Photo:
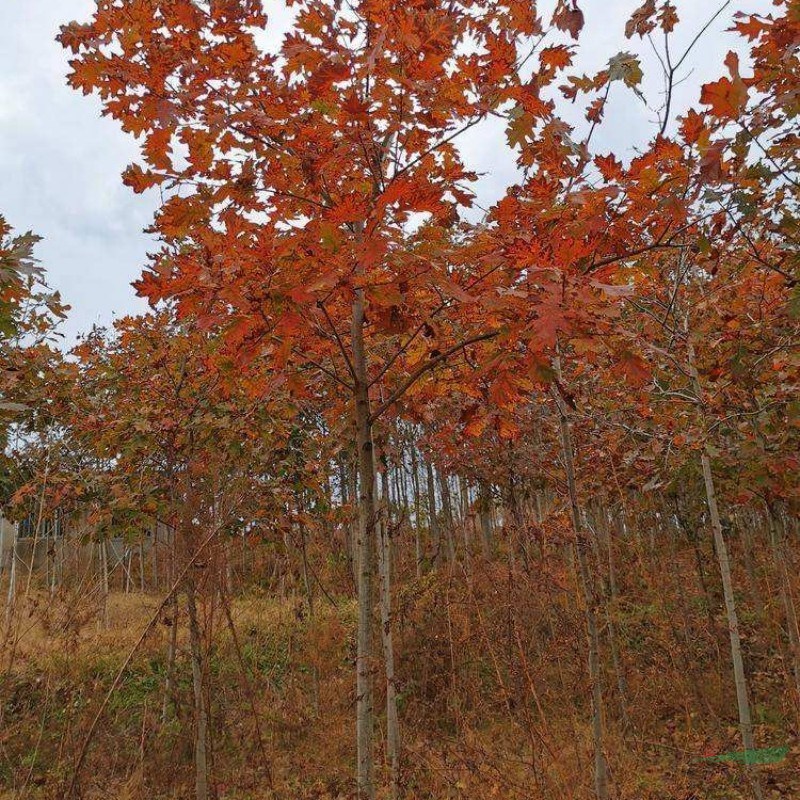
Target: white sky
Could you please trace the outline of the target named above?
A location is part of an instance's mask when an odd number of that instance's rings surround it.
[[[121,183],[120,173],[137,153],[137,143],[121,132],[114,121],[101,117],[99,100],[83,96],[66,87],[67,55],[54,40],[61,23],[90,16],[93,0],[0,0],[0,210],[19,233],[30,229],[44,237],[36,252],[46,269],[51,284],[73,308],[63,329],[68,343],[95,323],[108,324],[116,315],[144,310],[146,303],[136,298],[130,285],[146,262],[149,239],[142,231],[151,220],[159,196],[154,192],[136,195]],[[587,22],[580,43],[580,69],[591,74],[602,68],[612,55],[624,49],[641,55],[645,73],[644,91],[652,105],[659,105],[660,71],[647,41],[624,39],[624,23],[642,0],[580,0]],[[738,36],[725,32],[735,11],[769,13],[770,0],[732,0],[686,62],[689,78],[678,88],[675,111],[682,111],[698,100],[700,84],[724,74],[723,59],[729,49],[743,50]],[[486,206],[501,196],[515,175],[513,155],[506,150],[502,122],[495,120],[471,130],[461,142],[468,165],[487,174],[479,185],[479,201]],[[597,151],[630,154],[653,134],[653,114],[630,92],[615,86],[607,113],[609,121],[594,135]],[[675,0],[682,21],[673,42],[673,53],[678,55],[720,5],[716,0]],[[281,0],[264,0],[269,13],[272,6],[277,40],[290,20]],[[539,4],[543,16],[555,3],[551,0]]]

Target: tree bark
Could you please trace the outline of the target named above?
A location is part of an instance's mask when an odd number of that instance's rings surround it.
[[[342,500],[345,504],[352,502],[357,508],[358,494],[358,471],[357,464],[352,462],[349,453],[348,456],[341,455],[339,460]],[[356,550],[358,519],[348,521],[345,526],[346,554],[353,587],[357,592],[358,578],[358,555]]]
[[[433,549],[433,555],[431,561],[434,565],[438,564],[441,553],[441,536],[438,522],[436,502],[436,494],[434,473],[433,468],[430,462],[426,462],[427,491],[428,501],[429,530]]]
[[[479,488],[478,505],[484,555],[488,558],[492,550],[492,537],[493,529],[491,509],[492,501],[491,490],[485,483],[481,482]]]
[[[195,719],[195,800],[209,800],[208,778],[208,718],[204,692],[204,665],[202,639],[197,612],[194,579],[189,577],[187,581],[186,596],[190,638],[190,651]]]
[[[298,528],[300,537],[302,564],[302,572],[309,619],[313,626],[315,619],[315,608],[313,586],[311,580],[309,563],[308,563],[306,527],[303,519],[304,511],[304,504],[299,493],[296,492],[296,500],[298,516]],[[313,703],[315,714],[319,716],[320,706],[320,687],[318,667],[315,663],[312,667],[312,685]]]
[[[579,568],[580,581],[586,606],[586,617],[589,651],[589,670],[592,693],[593,716],[592,723],[594,754],[594,775],[595,793],[598,800],[608,800],[609,795],[607,767],[603,750],[604,739],[603,720],[603,704],[599,647],[599,632],[597,618],[597,605],[588,560],[586,554],[587,544],[577,493],[574,467],[573,446],[567,411],[563,400],[554,388],[552,394],[558,409],[563,456],[570,500],[572,520],[576,536],[575,551]]]
[[[390,798],[397,800],[400,794],[400,740],[393,638],[393,628],[391,568],[392,564],[391,532],[388,514],[383,512],[379,526],[380,537],[379,548],[379,567],[381,590],[380,606],[382,641],[384,654],[386,693],[387,739],[387,752],[390,768]],[[385,471],[383,477],[383,506],[388,503],[388,481]]]
[[[16,598],[17,580],[17,552],[19,533],[18,534],[19,527],[18,523],[13,523],[12,540],[10,555],[9,578],[6,602],[6,626],[10,631],[10,625]]]
[[[444,521],[446,528],[446,536],[448,559],[449,565],[452,570],[455,567],[456,557],[453,532],[454,522],[453,507],[451,494],[448,479],[446,475],[442,470],[438,470],[438,474],[441,494],[442,498],[442,505],[444,516]]]
[[[418,579],[422,577],[423,557],[421,538],[421,510],[419,476],[416,445],[412,441],[411,450],[412,489],[414,496],[415,517],[414,522],[415,552],[415,574]]]
[[[145,564],[145,551],[144,538],[142,537],[139,542],[138,550],[140,573],[140,591],[143,595],[146,587]]]
[[[169,637],[167,647],[167,658],[165,668],[165,674],[164,691],[162,700],[161,723],[165,725],[169,718],[170,702],[172,701],[174,692],[174,677],[177,648],[178,612],[178,606],[177,593],[173,593],[168,607],[170,616],[165,619],[169,621]]]
[[[108,548],[107,540],[103,539],[98,545],[100,550],[101,572],[101,576],[103,592],[103,605],[102,618],[103,626],[106,630],[109,626],[109,613],[108,604],[110,591],[109,586]]]
[[[152,558],[152,589],[158,593],[160,586],[159,578],[158,541],[158,533],[160,524],[157,520],[153,529],[153,535],[152,550],[151,554]]]
[[[376,476],[366,358],[363,331],[365,321],[363,292],[358,289],[353,306],[352,332],[353,352],[353,367],[355,375],[354,415],[360,476],[359,497],[359,523],[357,547],[358,559],[358,614],[356,680],[357,708],[357,787],[359,797],[375,800],[373,735],[372,641],[373,587],[373,539],[376,521],[375,492]]]
[[[464,559],[467,575],[471,574],[472,564],[472,535],[474,531],[475,520],[470,507],[470,494],[469,485],[466,479],[460,476],[459,481],[461,500],[461,522],[463,527],[464,549]]]

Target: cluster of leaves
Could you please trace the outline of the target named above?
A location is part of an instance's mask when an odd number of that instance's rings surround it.
[[[132,447],[128,474],[161,452],[159,469],[169,471],[184,448],[208,437],[219,454],[220,430],[237,446],[282,412],[272,401],[249,434],[232,421],[252,418],[248,397],[312,406],[324,429],[345,432],[357,383],[356,349],[364,349],[373,423],[389,410],[440,429],[457,450],[475,449],[468,437],[491,436],[512,444],[544,420],[551,386],[572,406],[580,395],[601,451],[658,486],[678,452],[723,444],[739,484],[787,497],[795,428],[788,421],[796,379],[797,283],[797,13],[785,3],[782,17],[737,16],[734,28],[751,42],[752,77],[745,77],[733,52],[725,60],[730,75],[703,87],[699,102],[709,110],[688,112],[669,136],[671,88],[687,54],[671,60],[668,40],[679,20],[673,3],[646,1],[624,28],[627,38],[664,34],[665,103],[657,136],[629,163],[591,149],[614,83],[641,93],[641,66],[631,53],[619,53],[594,77],[571,74],[574,44],[541,45],[546,35],[579,39],[585,20],[576,2],[559,2],[548,27],[529,3],[358,3],[346,7],[320,0],[303,3],[277,55],[259,46],[258,31],[270,28],[258,2],[100,2],[90,23],[64,26],[60,41],[73,52],[71,84],[100,94],[107,112],[143,141],[142,162],[128,169],[125,180],[138,192],[160,184],[168,196],[153,225],[164,244],[136,288],[155,304],[174,298],[177,317],[125,321],[114,344],[96,333],[77,351],[86,368],[82,384],[104,377],[89,396],[101,406],[107,380],[170,397],[170,408],[118,387],[117,422],[137,432],[119,450],[120,432],[103,419],[109,442],[95,441],[106,460],[121,464]],[[474,181],[457,148],[457,136],[493,116],[504,116],[523,176],[477,225],[466,222]],[[558,115],[558,94],[572,102],[585,95],[588,130],[581,136]],[[190,389],[182,371],[187,360],[207,399],[177,415],[174,392]],[[12,241],[6,259],[30,270],[30,238]],[[164,364],[174,386],[156,386],[146,370]],[[174,331],[156,342],[136,326]],[[560,356],[566,377],[559,382],[553,366]],[[197,420],[212,424],[200,437]]]
[[[13,432],[23,433],[36,428],[47,414],[48,395],[43,390],[42,376],[59,368],[61,359],[53,346],[57,336],[57,325],[69,309],[62,304],[59,294],[46,286],[44,272],[35,259],[34,248],[40,238],[30,233],[14,236],[10,225],[0,215],[0,498],[6,499],[11,487],[10,480],[16,466],[6,452]]]
[[[290,441],[298,425],[296,406],[280,390],[264,391],[260,376],[249,375],[244,379],[214,355],[219,346],[215,337],[186,321],[177,321],[173,312],[166,308],[157,313],[119,319],[112,330],[95,329],[78,344],[60,371],[41,378],[49,393],[51,427],[39,439],[29,441],[14,456],[29,467],[27,480],[18,486],[12,502],[24,510],[44,492],[48,509],[81,508],[89,532],[137,536],[159,522],[174,530],[189,528],[200,538],[209,530],[230,534],[278,532],[296,481],[288,465],[296,461],[298,446]],[[303,455],[309,462],[322,457],[313,435],[304,442]]]

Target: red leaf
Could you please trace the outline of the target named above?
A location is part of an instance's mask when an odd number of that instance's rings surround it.
[[[140,165],[135,164],[128,167],[123,174],[123,182],[132,189],[137,194],[144,192],[148,189],[160,184],[165,180],[165,176],[157,174],[150,170],[143,170]]]
[[[639,356],[633,353],[626,351],[621,354],[617,367],[616,372],[624,376],[631,385],[636,386],[642,386],[651,378],[651,369],[647,362]]]
[[[605,156],[595,156],[594,162],[600,171],[605,181],[617,180],[623,175],[622,165],[612,154]]]
[[[720,180],[724,174],[722,159],[722,154],[726,144],[723,140],[709,146],[702,158],[700,164],[701,177],[708,182],[715,182]]]
[[[646,0],[643,5],[636,9],[626,24],[625,29],[625,34],[626,38],[631,38],[636,33],[642,38],[655,29],[656,24],[653,18],[656,12],[655,0]]]
[[[571,7],[567,6],[566,0],[561,0],[553,16],[553,21],[557,28],[562,31],[568,31],[573,39],[578,39],[579,34],[583,27],[585,22],[583,13],[578,7],[576,0],[572,0]]]
[[[347,196],[333,209],[327,213],[327,219],[333,222],[340,223],[346,223],[363,221],[367,214],[367,208],[362,198],[355,194],[352,194]]]
[[[572,61],[572,54],[570,48],[563,45],[547,47],[540,52],[540,61],[543,66],[547,66],[555,70],[562,69],[571,65]]]
[[[706,129],[704,116],[691,109],[682,120],[680,130],[685,143],[691,145],[697,143]]]
[[[663,6],[658,13],[658,17],[661,28],[667,33],[672,32],[678,23],[679,20],[676,8],[669,2],[665,2]]]
[[[143,150],[144,154],[148,161],[154,168],[162,170],[170,170],[172,165],[169,155],[172,134],[169,129],[160,128],[152,131],[147,137]]]
[[[751,15],[746,21],[739,21],[735,23],[733,29],[742,35],[747,37],[750,42],[754,41],[766,29],[766,25],[755,16]]]
[[[731,73],[731,79],[723,78],[718,81],[706,84],[702,88],[701,103],[711,106],[712,113],[716,116],[723,119],[736,119],[745,108],[748,96],[747,89],[739,74],[738,65],[738,57],[734,52],[729,52],[725,62]]]

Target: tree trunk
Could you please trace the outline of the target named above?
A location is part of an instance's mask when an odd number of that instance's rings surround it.
[[[430,462],[426,462],[426,470],[428,502],[429,529],[433,551],[433,555],[431,561],[434,565],[438,564],[441,553],[441,536],[438,522],[436,502],[436,494],[434,474],[433,468]]]
[[[107,540],[104,539],[99,545],[100,550],[101,572],[103,595],[103,604],[102,617],[103,627],[107,629],[109,626],[109,611],[108,607],[109,595],[109,578],[108,555]]]
[[[414,496],[415,517],[414,522],[415,552],[415,572],[418,579],[422,577],[423,558],[421,538],[421,500],[418,469],[417,452],[415,444],[412,441],[411,450],[412,488]]]
[[[469,485],[466,479],[460,476],[459,481],[461,500],[461,522],[463,526],[464,550],[464,558],[467,574],[471,574],[472,562],[471,563],[472,555],[471,551],[472,545],[472,534],[474,531],[474,518],[470,508]]]
[[[589,648],[589,669],[592,693],[593,717],[592,722],[594,753],[594,774],[595,792],[598,800],[608,800],[609,794],[607,768],[603,748],[603,705],[599,647],[599,633],[597,619],[597,607],[586,551],[588,545],[583,528],[574,471],[572,438],[566,408],[563,400],[554,388],[552,393],[558,410],[564,463],[570,500],[572,520],[576,538],[575,550],[579,569],[580,580],[586,606],[586,618]]]
[[[339,468],[341,497],[343,505],[357,501],[358,488],[357,467],[348,461],[341,453],[338,458]],[[355,543],[358,537],[356,528],[358,524],[357,519],[354,523],[348,521],[344,527],[345,546],[349,572],[352,579],[352,585],[355,589],[358,583],[357,556],[355,549]]]
[[[133,551],[131,547],[127,547],[124,553],[122,563],[125,575],[125,593],[130,595],[132,583]]]
[[[138,552],[139,556],[140,578],[140,591],[143,595],[146,587],[145,566],[145,549],[144,540],[142,537],[139,543]]]
[[[174,692],[174,678],[177,649],[178,613],[178,604],[177,595],[173,593],[169,606],[169,615],[166,620],[170,626],[165,671],[164,693],[162,700],[161,723],[165,725],[169,718],[170,706]]]
[[[202,638],[197,613],[194,579],[190,577],[187,581],[186,596],[190,638],[190,648],[195,721],[195,800],[209,800],[208,782],[208,757],[207,753],[208,737],[208,720],[204,689],[204,666]]]
[[[405,457],[405,450],[401,443],[399,450],[399,455],[397,471],[397,478],[400,494],[402,504],[403,514],[406,520],[410,520],[410,508],[408,488],[408,480]]]
[[[353,348],[353,365],[356,381],[354,396],[354,418],[360,476],[359,499],[359,523],[357,547],[358,559],[358,619],[356,675],[357,714],[357,782],[358,796],[371,800],[375,798],[373,735],[372,644],[373,582],[373,539],[376,521],[375,494],[376,476],[366,356],[363,337],[364,317],[363,293],[359,290],[353,306],[352,334]]]
[[[153,530],[153,535],[152,550],[151,554],[152,558],[152,587],[153,591],[158,592],[160,585],[159,577],[158,542],[158,535],[160,522],[156,521]]]
[[[6,626],[9,631],[15,603],[17,579],[17,552],[19,533],[18,535],[19,523],[13,523],[12,540],[10,555],[9,578],[6,605]]]
[[[381,599],[380,606],[382,641],[384,653],[386,692],[387,740],[387,754],[390,766],[390,797],[395,800],[400,796],[400,741],[393,640],[393,621],[391,595],[391,569],[392,565],[391,532],[387,513],[383,513],[379,528],[380,535],[379,550],[379,569],[381,589]],[[388,504],[388,481],[385,471],[383,477],[383,503]]]
[[[701,462],[706,492],[706,497],[709,510],[721,577],[728,625],[740,727],[744,751],[754,751],[754,740],[747,681],[743,660],[736,605],[727,547],[723,533],[717,502],[709,453],[704,449],[701,455]],[[762,794],[757,777],[752,774],[755,797],[761,800]]]
[[[491,490],[483,481],[479,486],[479,495],[478,499],[480,522],[484,554],[487,558],[491,553],[492,547],[492,518],[491,509],[492,501]]]
[[[446,531],[446,538],[448,558],[449,565],[452,570],[455,566],[456,557],[453,533],[454,523],[453,507],[450,489],[448,479],[445,473],[440,469],[438,473]]]
[[[313,626],[315,618],[315,607],[313,589],[308,561],[306,527],[303,519],[304,509],[304,503],[297,492],[296,499],[298,515],[298,528],[300,536],[302,564],[302,572],[309,619]],[[313,705],[315,713],[318,716],[320,709],[320,693],[319,670],[315,663],[312,667],[312,683]]]

